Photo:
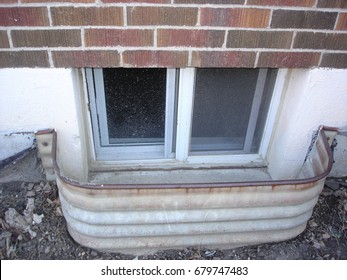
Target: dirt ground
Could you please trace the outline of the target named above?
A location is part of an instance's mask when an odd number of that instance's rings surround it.
[[[0,170],[0,259],[38,259],[42,260],[55,259],[100,259],[104,260],[115,259],[153,259],[188,260],[192,259],[237,260],[255,259],[260,260],[274,260],[279,259],[284,260],[295,259],[299,260],[312,259],[347,259],[347,195],[346,178],[328,182],[320,196],[311,218],[305,231],[296,238],[288,241],[227,250],[212,250],[208,248],[186,248],[182,250],[168,250],[155,253],[157,254],[136,256],[101,252],[80,246],[68,234],[65,221],[62,215],[56,184],[44,181],[40,165],[33,152],[22,159]],[[27,175],[14,176],[22,173]]]

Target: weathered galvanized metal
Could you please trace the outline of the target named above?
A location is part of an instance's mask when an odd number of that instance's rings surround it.
[[[180,248],[188,246],[198,246],[212,248],[228,248],[284,240],[295,237],[304,230],[323,187],[325,178],[331,169],[333,159],[323,126],[319,131],[317,138],[309,153],[299,178],[294,180],[226,182],[207,183],[201,182],[185,184],[181,183],[159,184],[113,184],[81,183],[65,177],[60,170],[56,162],[56,133],[52,131],[48,133],[52,138],[52,153],[62,207],[71,236],[79,243],[85,246],[105,251],[133,253],[147,253],[169,248]]]
[[[55,181],[56,177],[55,178],[54,166],[52,148],[53,150],[53,136],[52,131],[51,129],[47,129],[45,130],[41,130],[35,133],[38,149],[38,156],[41,160],[42,166],[43,166],[46,178],[49,181]]]

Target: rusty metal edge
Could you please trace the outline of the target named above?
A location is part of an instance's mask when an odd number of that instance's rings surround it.
[[[318,131],[322,133],[324,145],[329,157],[328,165],[325,171],[313,177],[302,179],[282,180],[260,181],[239,182],[217,183],[169,184],[106,184],[84,183],[71,179],[63,175],[62,174],[57,163],[56,151],[57,149],[57,132],[53,129],[48,129],[36,132],[37,135],[48,134],[53,134],[52,153],[53,164],[54,170],[59,179],[65,183],[78,188],[89,189],[165,189],[177,189],[200,188],[220,188],[241,187],[264,186],[298,185],[301,184],[310,184],[318,181],[326,177],[331,170],[333,163],[333,156],[326,136],[324,131],[333,131],[338,132],[338,129],[334,127],[320,126]]]

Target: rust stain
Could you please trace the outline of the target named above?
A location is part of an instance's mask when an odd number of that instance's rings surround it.
[[[185,189],[186,194],[187,193],[194,189],[208,189],[209,192],[215,191],[219,188],[227,189],[228,188],[233,188],[233,191],[245,191],[245,187],[271,186],[272,190],[280,189],[283,186],[291,185],[295,189],[305,189],[310,187],[314,183],[325,178],[330,171],[333,163],[333,159],[329,144],[325,135],[324,130],[332,131],[336,131],[336,128],[324,127],[320,127],[320,131],[324,147],[329,158],[327,166],[321,174],[317,174],[311,178],[287,180],[258,181],[240,182],[214,183],[204,183],[182,184],[145,184],[141,185],[137,184],[100,184],[82,183],[68,178],[62,175],[56,160],[57,136],[56,131],[52,130],[46,130],[42,132],[37,132],[38,135],[43,134],[53,134],[52,154],[54,169],[60,180],[70,186],[68,187],[73,187],[92,190],[104,190],[137,189],[139,193],[143,189],[157,189],[155,190],[164,189]]]

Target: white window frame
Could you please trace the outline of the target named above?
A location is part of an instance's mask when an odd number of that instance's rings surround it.
[[[191,151],[189,155],[215,155],[219,154],[223,155],[230,154],[239,154],[241,153],[250,154],[257,122],[260,108],[266,80],[268,69],[259,69],[258,77],[257,79],[256,86],[252,103],[251,111],[247,128],[243,149],[237,150],[232,149],[228,152],[222,150],[221,152],[215,151],[203,151],[205,152],[197,151]],[[207,143],[212,140],[209,138],[205,139],[200,137],[200,140],[205,146],[204,141]],[[190,118],[192,122],[194,112],[190,112],[191,117]],[[193,95],[195,91],[194,89],[195,85],[193,85]],[[193,98],[194,103],[194,96],[192,97],[190,96],[189,98]],[[190,95],[192,91],[190,89],[189,93]],[[194,74],[196,76],[196,70]],[[193,109],[193,105],[191,108]],[[215,146],[216,144],[212,145]],[[230,145],[230,143],[227,144]]]
[[[147,150],[142,146],[120,147],[110,146],[106,147],[101,144],[99,132],[95,129],[98,125],[96,112],[97,106],[105,108],[105,99],[96,100],[96,87],[99,86],[98,90],[103,91],[102,69],[86,69],[86,77],[88,86],[91,116],[91,123],[94,145],[92,154],[93,166],[130,166],[148,164],[147,166],[155,166],[169,163],[175,166],[183,164],[194,165],[204,164],[229,166],[250,165],[264,165],[266,156],[277,114],[277,110],[279,106],[287,72],[285,69],[278,69],[277,76],[275,83],[261,142],[259,147],[259,151],[255,154],[235,152],[226,153],[212,152],[190,152],[190,145],[194,96],[195,76],[196,72],[196,68],[183,68],[179,70],[179,78],[177,78],[177,69],[168,69],[167,76],[165,132],[165,141],[164,145],[155,145],[149,146]],[[260,69],[258,78],[247,131],[244,150],[250,149],[250,144],[254,134],[255,124],[259,111],[260,102],[263,92],[266,74],[266,69]],[[177,119],[176,138],[180,141],[175,141],[173,136],[174,132],[175,115],[172,104],[177,104]],[[105,115],[100,118],[107,126],[107,122],[105,121],[106,109],[104,109]],[[99,72],[98,73],[94,83],[93,71]],[[175,154],[173,151],[173,142],[175,142]],[[178,85],[177,95],[176,97],[175,89]]]
[[[126,159],[130,160],[135,159],[143,159],[154,158],[152,159],[170,158],[174,156],[172,143],[174,127],[174,107],[169,105],[175,101],[176,96],[175,92],[176,82],[176,69],[167,69],[166,88],[165,122],[165,135],[163,144],[123,145],[114,144],[110,143],[107,124],[106,105],[105,94],[102,69],[86,69],[86,73],[90,99],[90,106],[92,118],[93,133],[96,157],[106,161],[111,161],[117,159]]]

